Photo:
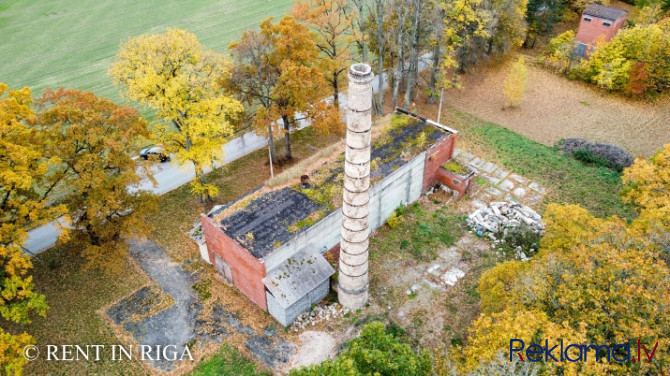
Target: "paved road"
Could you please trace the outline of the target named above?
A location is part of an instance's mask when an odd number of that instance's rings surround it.
[[[130,191],[147,190],[159,195],[163,194],[179,187],[189,182],[196,177],[192,163],[184,164],[180,166],[169,163],[157,163],[150,168],[157,183],[155,187],[147,178],[137,186],[129,187]],[[267,146],[267,139],[250,132],[227,142],[223,147],[224,165],[263,147]],[[54,246],[61,231],[56,221],[29,231],[27,240],[24,245],[24,250],[29,254],[34,255]],[[430,66],[432,60],[430,53],[421,56],[418,67],[420,71]],[[343,109],[347,104],[347,96],[340,92],[339,102]],[[297,127],[299,129],[309,126],[308,121],[300,120]],[[373,92],[377,92],[379,87],[377,77],[373,82]],[[388,75],[384,72],[384,88],[388,88]],[[219,168],[222,164],[218,163],[214,166]],[[329,101],[333,99],[331,97],[325,100]],[[302,118],[299,114],[296,118]],[[211,168],[204,171],[209,172]]]

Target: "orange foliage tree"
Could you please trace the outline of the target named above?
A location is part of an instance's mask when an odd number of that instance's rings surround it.
[[[352,60],[351,51],[355,42],[353,23],[357,16],[355,9],[350,6],[348,0],[305,0],[296,2],[291,13],[297,20],[306,26],[316,34],[316,47],[321,51],[320,62],[321,69],[324,73],[325,78],[333,89],[334,103],[335,107],[339,108],[339,97],[340,86],[345,78],[345,74]]]
[[[260,32],[253,30],[244,32],[240,40],[229,45],[235,65],[228,79],[223,82],[230,92],[234,93],[246,104],[257,106],[253,124],[258,133],[268,137],[271,151],[271,157],[276,160],[274,138],[283,134],[285,139],[285,159],[291,159],[291,154],[289,130],[298,113],[303,113],[307,119],[321,121],[313,121],[313,126],[325,133],[332,131],[342,132],[343,128],[338,111],[333,107],[321,101],[325,93],[324,89],[327,85],[319,65],[319,51],[316,46],[315,35],[291,17],[284,17],[274,25],[271,17],[260,23]],[[275,121],[282,118],[281,125]]]

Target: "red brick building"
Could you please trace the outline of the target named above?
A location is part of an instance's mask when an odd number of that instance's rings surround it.
[[[297,185],[275,189],[260,188],[237,201],[201,216],[202,230],[206,247],[205,257],[227,281],[234,285],[250,299],[284,325],[288,325],[301,313],[320,301],[328,292],[330,276],[335,272],[321,255],[339,245],[342,219],[342,209],[321,198],[337,186],[341,185],[344,158],[344,153],[311,173],[309,178],[316,183],[305,188]],[[458,132],[453,129],[399,109],[397,115],[409,118],[408,124],[385,133],[382,140],[373,143],[371,156],[375,166],[370,168],[371,181],[369,226],[372,231],[382,225],[398,206],[416,201],[427,189],[441,181],[442,165],[453,157]]]
[[[605,42],[609,42],[623,26],[627,16],[627,12],[623,10],[599,4],[592,3],[587,6],[582,13],[580,24],[576,37],[577,45],[577,56],[586,57],[594,50],[597,41],[601,40]]]

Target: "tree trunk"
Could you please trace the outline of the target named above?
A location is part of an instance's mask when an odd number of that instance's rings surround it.
[[[334,96],[333,103],[335,107],[335,108],[339,109],[339,81],[338,83],[339,77],[340,72],[333,72],[333,76],[334,78],[333,82]]]
[[[383,93],[384,91],[383,65],[384,45],[383,23],[384,19],[383,12],[382,0],[376,0],[377,34],[378,54],[378,100],[377,115],[383,115],[384,99]]]
[[[414,95],[414,87],[417,80],[418,71],[418,67],[419,31],[418,33],[422,0],[414,0],[414,10],[412,24],[411,46],[410,51],[410,65],[407,78],[407,82],[405,94],[405,108],[410,109],[410,102]]]
[[[440,68],[440,55],[441,51],[440,46],[441,41],[439,39],[434,48],[432,56],[433,64],[431,71],[430,81],[429,86],[430,95],[427,100],[427,103],[432,104],[436,103],[437,91],[436,84],[437,86],[437,76],[439,72]]]
[[[284,115],[282,118],[284,126],[285,134],[284,133],[285,143],[285,159],[288,160],[292,159],[290,141],[290,124],[288,116]]]

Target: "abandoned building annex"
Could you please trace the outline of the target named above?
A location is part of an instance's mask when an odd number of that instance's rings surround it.
[[[289,326],[297,316],[322,300],[328,293],[335,270],[324,256],[328,252],[333,260],[338,258],[341,235],[345,153],[334,153],[298,179],[294,179],[283,185],[272,188],[262,186],[235,201],[223,206],[218,206],[206,215],[201,215],[202,233],[205,237],[200,241],[202,257],[216,268],[220,275],[283,325]],[[397,207],[416,201],[428,190],[440,183],[449,187],[457,194],[463,194],[472,182],[473,173],[458,174],[444,167],[453,157],[458,131],[398,108],[395,114],[383,118],[385,125],[371,141],[368,227],[371,232],[383,225]]]

